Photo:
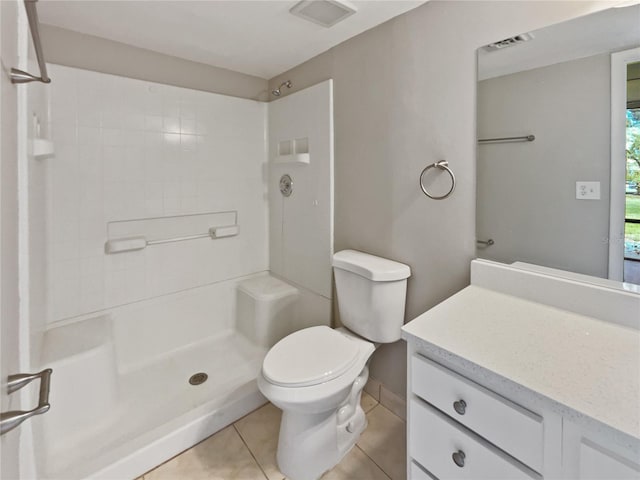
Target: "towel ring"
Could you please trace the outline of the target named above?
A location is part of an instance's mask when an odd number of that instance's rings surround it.
[[[455,188],[456,182],[454,174],[448,166],[448,162],[444,160],[441,160],[424,168],[420,176],[419,180],[421,189],[425,195],[432,199],[441,200],[446,198],[451,195]],[[423,177],[428,170],[435,167],[447,171],[451,178],[451,187],[447,193],[441,196],[435,196],[428,192],[423,182]]]

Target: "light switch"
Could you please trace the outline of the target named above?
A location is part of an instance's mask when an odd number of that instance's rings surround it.
[[[576,198],[582,200],[590,199],[593,200],[600,200],[600,182],[586,181],[576,181]]]

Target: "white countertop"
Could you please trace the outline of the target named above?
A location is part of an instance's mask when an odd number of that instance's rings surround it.
[[[576,413],[640,440],[640,332],[632,328],[570,312],[477,286],[471,285],[418,317],[403,327],[403,339],[463,360],[537,393],[567,409],[564,413]]]

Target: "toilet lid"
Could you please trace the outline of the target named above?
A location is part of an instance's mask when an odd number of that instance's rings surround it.
[[[264,360],[262,369],[263,375],[270,383],[283,386],[296,387],[316,385],[333,379],[339,376],[355,363],[358,356],[358,344],[344,335],[326,326],[318,326],[304,329],[296,332],[279,341],[267,354]]]

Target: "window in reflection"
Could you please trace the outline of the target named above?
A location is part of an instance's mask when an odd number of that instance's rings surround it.
[[[640,283],[640,61],[627,65],[627,101],[626,124],[626,173],[625,196],[625,237],[624,260],[624,280],[633,283]]]

